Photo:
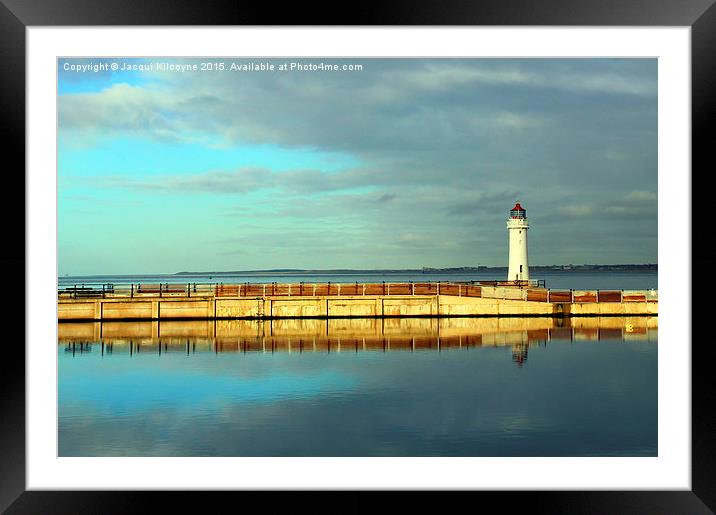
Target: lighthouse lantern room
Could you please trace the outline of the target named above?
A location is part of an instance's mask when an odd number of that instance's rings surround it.
[[[510,216],[507,221],[507,225],[509,236],[509,263],[507,280],[516,282],[529,280],[527,241],[527,232],[529,228],[529,224],[526,215],[526,210],[517,202],[515,206],[510,210]]]

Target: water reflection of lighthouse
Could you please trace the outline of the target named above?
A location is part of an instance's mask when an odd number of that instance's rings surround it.
[[[507,226],[509,234],[509,258],[508,281],[529,281],[527,241],[527,232],[529,228],[529,224],[526,215],[526,210],[517,202],[515,206],[510,210],[510,217],[507,222]]]
[[[529,344],[525,342],[526,343],[512,344],[512,359],[520,368],[526,362],[528,355],[528,350]]]

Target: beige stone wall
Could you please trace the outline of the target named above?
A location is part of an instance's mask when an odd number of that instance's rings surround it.
[[[447,296],[439,296],[439,305],[440,315],[445,316],[473,315],[477,314],[482,315],[491,315],[495,316],[504,315],[550,315],[554,314],[554,304],[545,302],[531,302],[519,300],[509,300],[493,298],[482,298]]]
[[[245,318],[363,317],[500,316],[535,316],[574,315],[594,316],[607,315],[657,315],[659,302],[591,303],[555,303],[473,297],[416,295],[410,296],[303,297],[299,298],[274,297],[264,298],[192,298],[183,297],[169,298],[101,299],[89,300],[59,299],[57,320],[185,319]]]
[[[216,318],[238,318],[261,317],[264,315],[264,300],[260,299],[215,299],[216,307]]]
[[[406,297],[402,298],[388,297],[382,299],[382,312],[383,316],[435,316],[439,314],[439,296],[426,296],[422,297]]]
[[[658,302],[636,302],[610,303],[574,303],[569,306],[569,313],[573,315],[618,315],[623,314],[630,315],[653,314],[658,314]]]
[[[184,301],[159,301],[159,314],[158,318],[162,319],[183,318],[214,318],[214,313],[212,308],[210,311],[210,302],[207,300],[188,300]]]
[[[58,304],[58,320],[71,319],[77,319],[90,320],[95,319],[95,309],[96,301],[76,301],[72,302],[60,301]]]
[[[382,297],[371,297],[357,296],[355,297],[326,297],[327,304],[328,316],[339,317],[371,317],[382,316]]]
[[[269,308],[268,313],[270,317],[275,317],[280,318],[285,317],[296,318],[325,316],[326,308],[326,304],[324,300],[320,299],[304,299],[293,299],[271,300],[267,301]]]
[[[101,319],[128,319],[135,318],[139,319],[146,318],[152,318],[153,312],[153,300],[142,300],[115,302],[104,302],[97,300],[94,302],[101,304]]]

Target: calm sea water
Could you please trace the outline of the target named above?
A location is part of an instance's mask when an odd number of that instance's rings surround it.
[[[68,456],[657,456],[657,318],[605,318],[594,319],[508,318],[223,321],[60,324],[58,348],[59,455]]]
[[[58,281],[60,287],[72,286],[84,283],[185,283],[213,283],[222,282],[226,284],[251,282],[256,283],[269,283],[273,282],[294,283],[302,282],[311,283],[339,282],[343,283],[360,282],[364,283],[377,282],[400,282],[505,280],[503,276],[487,271],[483,271],[467,274],[437,274],[403,273],[377,274],[309,274],[289,273],[229,275],[193,275],[189,276],[168,274],[162,275],[116,275],[94,276],[60,277]],[[559,289],[658,289],[657,272],[587,272],[562,270],[536,273],[531,274],[531,279],[544,279],[548,288]]]

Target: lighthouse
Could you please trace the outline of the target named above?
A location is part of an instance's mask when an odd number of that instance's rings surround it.
[[[507,225],[509,236],[509,256],[508,281],[527,281],[529,278],[527,240],[527,232],[529,228],[529,224],[526,215],[526,210],[517,202],[515,206],[510,210],[510,216],[507,221]]]

